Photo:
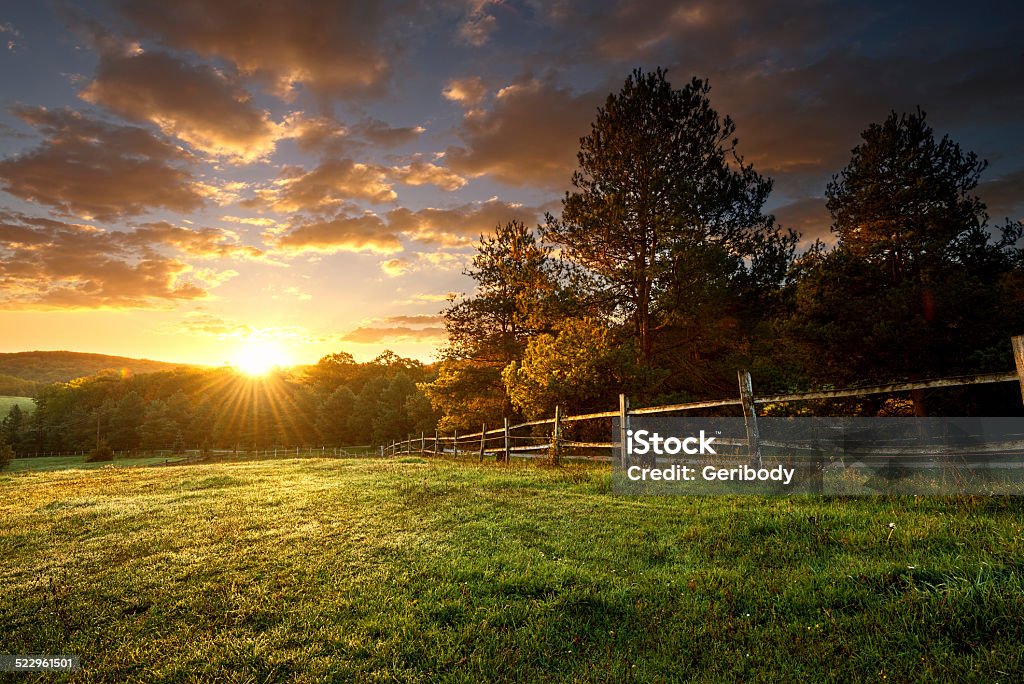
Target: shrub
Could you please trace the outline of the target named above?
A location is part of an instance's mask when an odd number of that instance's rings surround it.
[[[114,453],[108,445],[104,444],[101,444],[89,452],[86,461],[89,462],[95,462],[114,461]]]
[[[10,445],[0,441],[0,470],[3,470],[7,468],[13,460],[15,456],[13,449]]]

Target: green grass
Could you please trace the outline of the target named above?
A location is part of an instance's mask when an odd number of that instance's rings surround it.
[[[5,472],[52,471],[71,469],[97,469],[107,467],[123,468],[140,466],[159,465],[169,462],[181,461],[182,456],[169,456],[130,458],[117,458],[113,461],[87,463],[85,454],[78,456],[51,456],[14,459]]]
[[[109,468],[0,474],[0,626],[6,653],[79,654],[85,667],[68,681],[96,682],[551,681],[1020,681],[1024,674],[1024,505],[1016,499],[888,498],[627,498],[610,495],[610,473],[592,467],[548,468],[450,463],[304,459],[157,468]],[[18,674],[18,682],[51,681]]]
[[[15,405],[19,405],[22,411],[29,412],[35,410],[35,404],[33,399],[29,397],[11,396],[0,396],[0,419],[7,416],[11,408]]]

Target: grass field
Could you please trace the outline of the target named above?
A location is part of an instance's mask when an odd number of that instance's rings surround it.
[[[447,462],[304,459],[152,468],[33,471],[0,474],[0,625],[5,653],[79,654],[84,667],[67,681],[97,682],[550,681],[1020,681],[1024,676],[1024,509],[1017,499],[890,499],[626,498],[611,496],[607,471],[588,467],[484,466]],[[22,674],[12,681],[53,681]]]
[[[11,408],[16,404],[24,411],[30,412],[35,409],[35,404],[32,398],[28,397],[10,396],[0,396],[0,419],[7,416]]]

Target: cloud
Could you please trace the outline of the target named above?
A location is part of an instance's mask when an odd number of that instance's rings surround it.
[[[385,342],[413,341],[420,342],[443,342],[448,338],[443,323],[443,317],[435,314],[424,314],[422,315],[399,315],[375,319],[342,335],[340,341],[362,344],[375,344]]]
[[[594,92],[576,94],[547,80],[523,79],[498,91],[490,110],[473,109],[467,112],[457,133],[463,144],[447,147],[446,160],[454,172],[469,176],[487,176],[508,185],[566,189],[575,168],[580,137],[588,132],[590,123],[603,96]]]
[[[187,314],[181,322],[173,328],[177,332],[183,330],[191,334],[209,335],[220,337],[245,337],[253,333],[250,325],[222,318],[216,315],[198,312],[192,312]]]
[[[319,154],[325,157],[342,157],[364,147],[364,143],[351,139],[349,130],[333,118],[328,116],[310,116],[303,112],[296,112],[286,117],[282,125],[283,137],[295,140],[297,147],[302,151]]]
[[[340,213],[333,218],[302,221],[288,227],[287,231],[279,235],[265,235],[275,248],[284,252],[296,253],[315,252],[331,254],[339,252],[370,252],[380,254],[391,254],[400,252],[403,248],[398,236],[383,220],[373,214],[351,215]]]
[[[326,159],[310,172],[298,166],[286,166],[271,186],[257,190],[255,199],[242,201],[244,207],[267,208],[283,213],[332,209],[340,206],[347,200],[361,199],[377,203],[393,202],[397,197],[389,182],[386,168],[371,164],[357,163],[350,159]]]
[[[265,156],[273,151],[280,132],[267,113],[253,106],[247,92],[209,65],[193,65],[168,54],[159,52],[124,53],[108,51],[102,53],[93,79],[79,95],[88,102],[101,105],[128,119],[153,123],[168,135],[173,135],[206,154],[250,162]]]
[[[470,203],[446,209],[428,208],[414,211],[404,207],[397,208],[387,213],[388,222],[392,229],[420,242],[449,246],[463,246],[471,243],[482,234],[489,234],[498,226],[517,219],[528,225],[534,224],[539,216],[536,209],[495,199],[484,202]]]
[[[792,228],[801,234],[801,245],[809,245],[819,238],[827,243],[834,242],[835,238],[831,232],[832,218],[826,207],[826,201],[824,197],[810,197],[800,199],[775,209],[774,214],[779,225],[785,228]]]
[[[160,0],[119,0],[116,4],[121,13],[141,29],[172,47],[192,51],[204,57],[226,59],[242,72],[266,80],[279,95],[287,95],[295,84],[302,84],[317,95],[335,97],[378,93],[389,79],[391,57],[399,51],[401,36],[397,33],[407,15],[407,2],[363,2],[356,0],[295,0],[287,3],[240,0],[181,0],[171,3]]]
[[[163,307],[175,302],[206,298],[208,290],[237,275],[234,270],[196,269],[170,253],[207,258],[221,255],[234,256],[229,238],[216,237],[214,231],[192,231],[163,224],[152,224],[128,231],[107,231],[88,224],[75,224],[8,213],[0,214],[0,300],[9,308],[142,308]]]
[[[489,6],[498,4],[497,0],[470,0],[468,13],[459,26],[457,34],[460,40],[476,47],[480,47],[487,43],[491,35],[497,28],[497,18],[487,11]]]
[[[167,222],[154,222],[140,225],[132,230],[117,234],[125,245],[143,248],[157,246],[169,246],[188,256],[205,259],[261,260],[264,256],[264,252],[256,247],[240,244],[238,235],[230,231],[211,228],[192,229],[175,226]]]
[[[411,186],[432,185],[446,191],[455,191],[467,184],[464,178],[444,167],[420,160],[415,160],[409,164],[404,166],[392,167],[389,172],[390,176],[397,181]]]
[[[988,212],[992,219],[992,223],[1001,224],[1005,219],[1018,220],[1024,218],[1024,169],[1018,169],[999,177],[979,183],[977,190],[978,196],[986,203]]]
[[[455,79],[451,80],[442,92],[443,96],[447,99],[459,103],[465,107],[470,108],[474,107],[482,101],[487,92],[487,88],[481,78],[477,77],[467,77],[460,79]]]
[[[406,273],[413,265],[411,261],[404,258],[394,258],[381,262],[380,267],[385,274],[390,277],[398,277]]]
[[[15,107],[14,114],[43,133],[45,138],[40,145],[28,151],[0,161],[0,187],[13,196],[53,207],[60,212],[104,221],[141,214],[156,207],[179,212],[190,212],[203,205],[204,197],[191,175],[177,164],[192,160],[187,154],[141,128],[104,123],[67,109],[51,111],[40,107]]]
[[[383,147],[395,147],[415,142],[426,129],[422,126],[406,127],[394,127],[380,120],[370,118],[360,122],[352,127],[352,132],[364,138],[375,145]]]

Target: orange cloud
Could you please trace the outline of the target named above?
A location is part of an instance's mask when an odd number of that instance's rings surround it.
[[[295,253],[310,252],[328,253],[365,251],[381,254],[392,254],[402,251],[403,247],[398,237],[383,220],[372,214],[353,216],[339,214],[333,218],[310,220],[290,227],[287,232],[279,236],[265,235],[276,248],[282,251]]]
[[[399,315],[375,319],[341,336],[341,341],[363,344],[408,341],[441,343],[447,339],[447,333],[443,325],[444,317],[434,314],[422,315]]]
[[[171,302],[204,298],[208,289],[238,274],[233,271],[198,270],[177,258],[162,252],[172,250],[188,253],[204,253],[214,248],[216,241],[206,232],[192,238],[185,237],[187,230],[161,226],[148,227],[131,231],[105,231],[90,225],[74,224],[4,212],[0,217],[0,300],[9,308],[147,308],[165,306]]]
[[[48,205],[63,213],[105,221],[143,213],[156,207],[187,213],[203,205],[203,196],[190,174],[174,164],[191,160],[187,154],[141,128],[104,123],[67,109],[51,111],[44,108],[18,107],[13,110],[16,116],[41,131],[46,138],[38,147],[0,161],[0,188],[19,198]]]
[[[452,79],[442,93],[445,98],[452,101],[458,102],[466,107],[473,107],[479,103],[483,99],[486,94],[486,86],[480,77],[468,77],[460,79]]]
[[[386,171],[383,167],[354,162],[350,159],[328,159],[309,172],[298,166],[286,166],[271,187],[258,190],[255,199],[244,201],[242,205],[260,208],[264,207],[283,213],[329,209],[342,205],[346,199],[360,199],[381,203],[394,201],[397,197],[388,181]]]
[[[154,123],[166,134],[173,135],[206,154],[227,157],[247,162],[257,160],[273,151],[279,131],[266,112],[253,106],[246,91],[230,81],[220,72],[207,65],[192,65],[168,54],[157,52],[127,53],[108,51],[102,53],[94,78],[79,95],[88,102],[101,105],[128,119]]]
[[[461,246],[469,244],[483,234],[489,234],[498,226],[517,219],[528,225],[535,223],[539,212],[533,208],[493,199],[485,202],[466,204],[447,209],[428,208],[415,211],[402,207],[387,212],[388,222],[392,229],[420,242],[450,246]]]
[[[396,180],[410,186],[433,185],[445,191],[453,191],[462,187],[467,183],[464,178],[444,167],[420,160],[416,160],[405,166],[392,167],[389,172],[390,176]]]

